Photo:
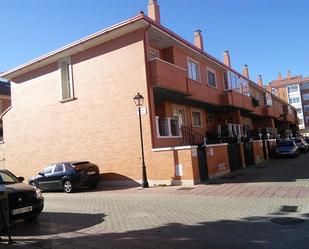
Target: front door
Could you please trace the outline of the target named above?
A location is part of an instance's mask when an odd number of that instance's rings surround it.
[[[184,125],[185,123],[185,115],[184,108],[178,107],[173,107],[172,112],[173,116],[172,119],[174,120],[178,120],[180,125]]]

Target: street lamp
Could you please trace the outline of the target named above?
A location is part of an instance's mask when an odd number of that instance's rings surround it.
[[[144,101],[144,97],[139,93],[137,93],[137,94],[133,99],[135,103],[135,104],[138,108],[139,121],[140,133],[141,144],[142,162],[142,187],[144,188],[148,188],[149,186],[147,179],[146,166],[145,167],[144,155],[143,138],[142,128],[141,113],[141,106],[142,106]]]

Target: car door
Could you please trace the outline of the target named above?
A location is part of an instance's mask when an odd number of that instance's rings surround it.
[[[38,178],[37,176],[37,181],[38,187],[42,190],[46,190],[51,189],[52,185],[51,178],[52,178],[52,174],[54,167],[54,165],[49,165],[40,172]]]
[[[62,179],[65,173],[64,168],[64,164],[56,164],[54,168],[53,173],[51,178],[52,184],[54,189],[61,189],[62,187]]]

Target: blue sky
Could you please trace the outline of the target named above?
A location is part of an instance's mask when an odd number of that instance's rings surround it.
[[[200,28],[203,32],[206,51],[217,58],[222,60],[224,50],[229,50],[231,55],[232,67],[241,72],[243,64],[248,64],[251,78],[256,81],[256,75],[261,74],[265,83],[277,77],[279,71],[285,76],[288,69],[293,75],[300,74],[309,76],[309,35],[308,31],[309,23],[309,0],[252,0],[248,1],[242,0],[158,0],[161,8],[161,23],[189,41],[193,41],[193,31]],[[142,10],[146,13],[148,0],[116,0],[112,1],[102,0],[22,0],[0,0],[1,9],[0,20],[1,39],[0,46],[0,72],[12,68],[90,34],[133,16]]]

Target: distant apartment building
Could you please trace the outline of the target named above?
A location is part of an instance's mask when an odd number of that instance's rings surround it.
[[[301,75],[292,76],[289,70],[286,78],[281,77],[283,76],[279,72],[278,79],[271,81],[267,86],[267,90],[271,91],[275,95],[279,97],[290,104],[296,108],[299,121],[299,129],[302,134],[309,134],[309,77],[304,77]]]

